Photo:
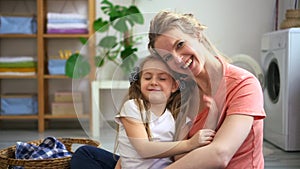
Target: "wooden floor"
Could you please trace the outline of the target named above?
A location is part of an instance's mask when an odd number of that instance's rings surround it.
[[[35,131],[29,130],[0,130],[0,150],[10,146],[14,145],[16,141],[27,141],[45,138],[46,136],[65,137],[84,137],[86,138],[90,136],[85,131],[81,130],[49,130],[43,133],[39,133]],[[264,145],[265,169],[300,169],[300,152],[286,152],[278,148],[265,140]],[[100,138],[94,138],[101,141],[102,147],[110,151],[113,151],[115,135],[115,131],[112,129],[100,129]]]
[[[300,151],[292,152],[286,152],[281,149],[280,149],[267,141],[264,141],[264,151],[265,165],[265,169],[300,169]]]

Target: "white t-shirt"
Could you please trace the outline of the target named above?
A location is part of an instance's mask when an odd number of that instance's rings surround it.
[[[141,112],[133,99],[126,101],[121,110],[120,114],[115,117],[115,121],[120,125],[119,130],[119,135],[118,139],[119,143],[119,150],[121,162],[122,169],[129,169],[127,168],[136,169],[159,169],[163,168],[167,166],[172,162],[170,158],[164,158],[146,159],[142,158],[131,144],[126,134],[124,127],[120,121],[119,117],[128,117],[133,118],[142,122],[142,118],[141,113],[143,113],[143,117],[146,117],[145,111]],[[175,131],[175,121],[170,111],[166,109],[166,110],[162,115],[158,117],[153,113],[151,111],[151,117],[149,125],[152,136],[153,141],[165,141],[172,142],[174,137]]]

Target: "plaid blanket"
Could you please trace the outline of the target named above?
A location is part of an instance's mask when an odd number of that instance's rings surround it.
[[[67,157],[73,155],[66,149],[65,145],[58,140],[54,137],[46,137],[40,145],[38,146],[29,143],[21,142],[17,142],[15,154],[15,158],[18,159],[43,159],[56,158]],[[22,169],[22,167],[16,165],[15,169]]]

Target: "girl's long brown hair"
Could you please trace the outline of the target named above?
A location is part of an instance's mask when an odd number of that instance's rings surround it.
[[[141,85],[140,76],[141,78],[143,68],[145,63],[152,60],[158,60],[166,64],[159,56],[155,55],[149,55],[143,60],[139,66],[139,68],[138,77],[136,81],[131,82],[128,92],[123,101],[123,102],[122,106],[127,100],[134,100],[138,107],[140,111],[141,112],[145,111],[146,113],[146,117],[143,117],[143,113],[141,113],[141,118],[142,120],[148,135],[148,139],[152,141],[152,135],[149,127],[150,117],[151,114],[149,112],[150,104],[141,92]],[[181,106],[181,92],[182,91],[178,90],[176,92],[172,93],[170,97],[167,102],[166,108],[169,109],[175,119],[177,119]],[[176,75],[173,74],[176,73],[170,70],[172,69],[169,69],[169,72],[175,82]],[[115,148],[115,152],[118,146],[118,139],[116,139]],[[117,138],[118,136],[119,124],[118,126],[117,124]]]

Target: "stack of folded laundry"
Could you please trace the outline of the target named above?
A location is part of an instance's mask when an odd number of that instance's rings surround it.
[[[47,13],[47,33],[50,34],[83,34],[88,33],[88,26],[86,16],[74,13]]]
[[[36,74],[37,66],[36,59],[35,61],[34,57],[28,56],[18,56],[14,57],[6,56],[2,56],[4,57],[0,57],[0,75],[26,75],[34,75]]]

